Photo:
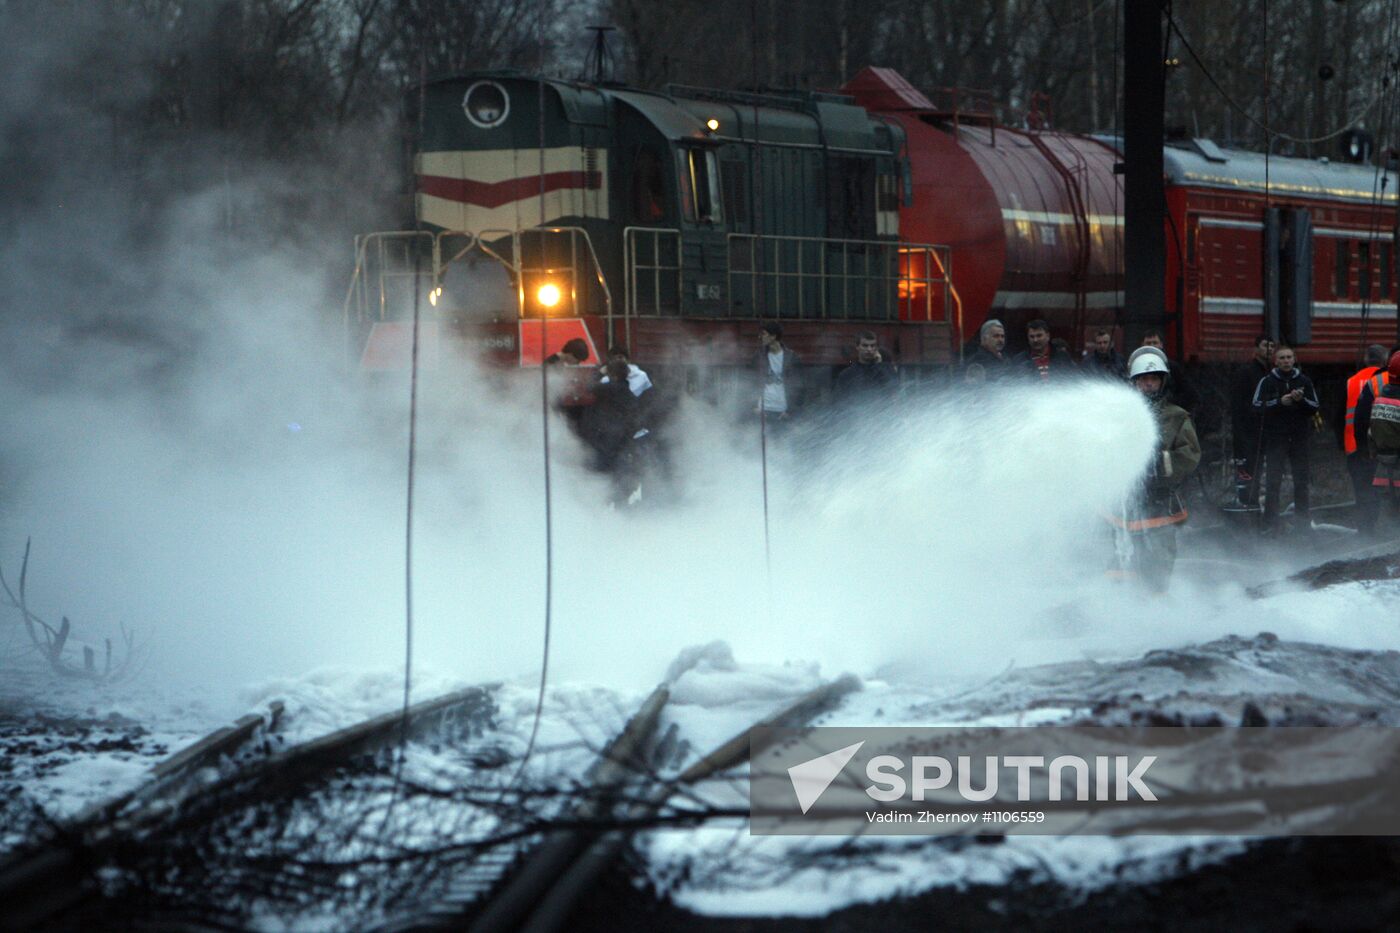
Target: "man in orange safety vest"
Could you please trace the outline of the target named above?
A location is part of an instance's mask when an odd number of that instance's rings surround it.
[[[1348,379],[1346,385],[1346,404],[1342,439],[1348,474],[1352,485],[1355,503],[1355,515],[1358,531],[1367,535],[1374,531],[1377,518],[1376,500],[1372,485],[1374,462],[1367,448],[1366,439],[1372,405],[1389,378],[1385,368],[1389,356],[1384,346],[1374,344],[1367,347],[1365,353],[1365,366]]]

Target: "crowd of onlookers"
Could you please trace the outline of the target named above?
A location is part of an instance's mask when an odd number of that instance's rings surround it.
[[[1310,438],[1322,425],[1317,389],[1299,365],[1295,351],[1262,335],[1254,342],[1250,359],[1236,367],[1227,390],[1238,509],[1262,512],[1262,529],[1277,532],[1284,466],[1292,476],[1295,528],[1310,528],[1311,480]],[[620,494],[634,489],[644,470],[667,467],[665,449],[655,436],[674,408],[675,394],[657,391],[647,373],[630,361],[626,349],[613,347],[601,366],[569,381],[559,405],[594,457],[595,467],[614,476]],[[1357,523],[1363,532],[1374,530],[1378,511],[1377,489],[1400,488],[1400,385],[1390,388],[1391,375],[1400,376],[1400,355],[1375,345],[1367,349],[1366,365],[1348,381],[1343,443],[1357,504]],[[980,327],[974,344],[966,348],[956,379],[967,387],[1001,384],[1055,384],[1083,378],[1130,382],[1129,361],[1117,348],[1110,328],[1096,330],[1092,343],[1076,358],[1064,340],[1052,338],[1048,322],[1033,319],[1025,327],[1026,349],[1014,354],[1007,351],[1007,330],[1000,320],[990,319]],[[754,392],[752,411],[767,438],[783,436],[810,393],[798,355],[784,343],[781,324],[764,323],[753,360]],[[830,410],[841,411],[894,395],[900,385],[899,373],[873,331],[857,332],[852,361],[838,372],[830,385]],[[1142,340],[1143,347],[1157,347],[1166,368],[1160,397],[1195,418],[1216,419],[1219,405],[1206,405],[1179,362],[1166,358],[1162,332],[1148,329]],[[575,338],[546,362],[578,366],[590,359],[589,347]]]

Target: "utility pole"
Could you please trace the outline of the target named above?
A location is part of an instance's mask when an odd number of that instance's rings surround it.
[[[1137,347],[1148,328],[1163,328],[1167,321],[1165,300],[1164,157],[1165,68],[1161,0],[1124,0],[1124,40],[1123,45],[1124,91],[1124,127],[1123,156],[1125,223],[1124,331],[1126,347]]]

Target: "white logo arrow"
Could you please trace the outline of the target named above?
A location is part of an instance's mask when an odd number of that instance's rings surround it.
[[[864,743],[862,741],[788,768],[789,776],[803,814],[807,813]]]

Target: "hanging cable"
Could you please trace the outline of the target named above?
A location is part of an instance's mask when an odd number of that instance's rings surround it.
[[[1260,126],[1264,131],[1264,217],[1267,218],[1271,205],[1270,163],[1273,144],[1273,135],[1269,128],[1271,93],[1271,62],[1272,52],[1269,39],[1269,0],[1263,0],[1263,97],[1264,121]],[[1181,42],[1186,45],[1184,37]]]
[[[752,226],[756,249],[753,273],[759,282],[761,294],[766,305],[767,287],[761,276],[763,249],[761,237],[762,197],[762,145],[759,127],[760,123],[758,56],[758,25],[757,0],[750,0],[751,24],[751,74],[753,86],[753,166],[754,188]],[[764,395],[768,373],[759,368],[762,375],[758,397],[763,516],[763,532],[768,616],[771,624],[773,607],[773,587],[771,561],[771,535],[770,531],[766,409]],[[765,358],[766,353],[759,359],[771,366]],[[790,378],[791,374],[785,372],[783,378]]]
[[[1374,108],[1380,98],[1379,91],[1340,128],[1322,135],[1311,137],[1296,136],[1276,130],[1269,126],[1267,112],[1262,122],[1241,105],[1225,90],[1199,55],[1169,11],[1169,28],[1177,35],[1188,54],[1202,72],[1208,82],[1230,107],[1270,136],[1300,144],[1314,144],[1337,138],[1350,130]],[[1265,46],[1265,67],[1267,72],[1269,51],[1266,37]],[[1267,1],[1265,5],[1267,18]],[[1267,38],[1267,26],[1265,32]]]
[[[515,787],[532,757],[538,737],[547,685],[552,633],[552,585],[553,581],[552,500],[550,443],[549,366],[545,359],[547,348],[548,312],[540,315],[541,331],[540,387],[543,461],[545,560],[544,624],[540,675],[530,734],[517,769],[505,788]],[[541,0],[541,14],[537,28],[539,78],[537,84],[538,139],[539,157],[539,225],[542,229],[547,221],[545,199],[546,189],[545,104],[543,0]],[[523,256],[516,256],[523,277]]]
[[[413,304],[409,374],[409,399],[405,507],[404,584],[404,674],[398,746],[390,798],[376,834],[376,849],[388,825],[400,795],[410,720],[413,643],[413,541],[416,463],[416,431],[418,411],[419,362],[421,315],[420,279],[421,273],[421,255],[415,246],[413,284]],[[426,61],[424,53],[420,50],[419,102],[418,111],[418,145],[422,146],[426,85]],[[436,286],[437,278],[435,268],[432,280]]]
[[[1367,286],[1362,295],[1361,325],[1358,348],[1358,365],[1364,365],[1371,306],[1369,275],[1371,260],[1378,252],[1377,248],[1381,211],[1385,197],[1385,190],[1390,180],[1386,158],[1383,153],[1377,161],[1373,175],[1371,206],[1368,227],[1367,254],[1365,258],[1368,276]],[[1383,67],[1379,90],[1383,100],[1376,140],[1383,143],[1391,126],[1396,91],[1392,75],[1391,63],[1387,62]],[[1392,0],[1387,15],[1385,49],[1395,48],[1398,0]],[[1378,263],[1382,289],[1389,280],[1390,267],[1394,262],[1395,237],[1392,229],[1391,252],[1391,263]]]

